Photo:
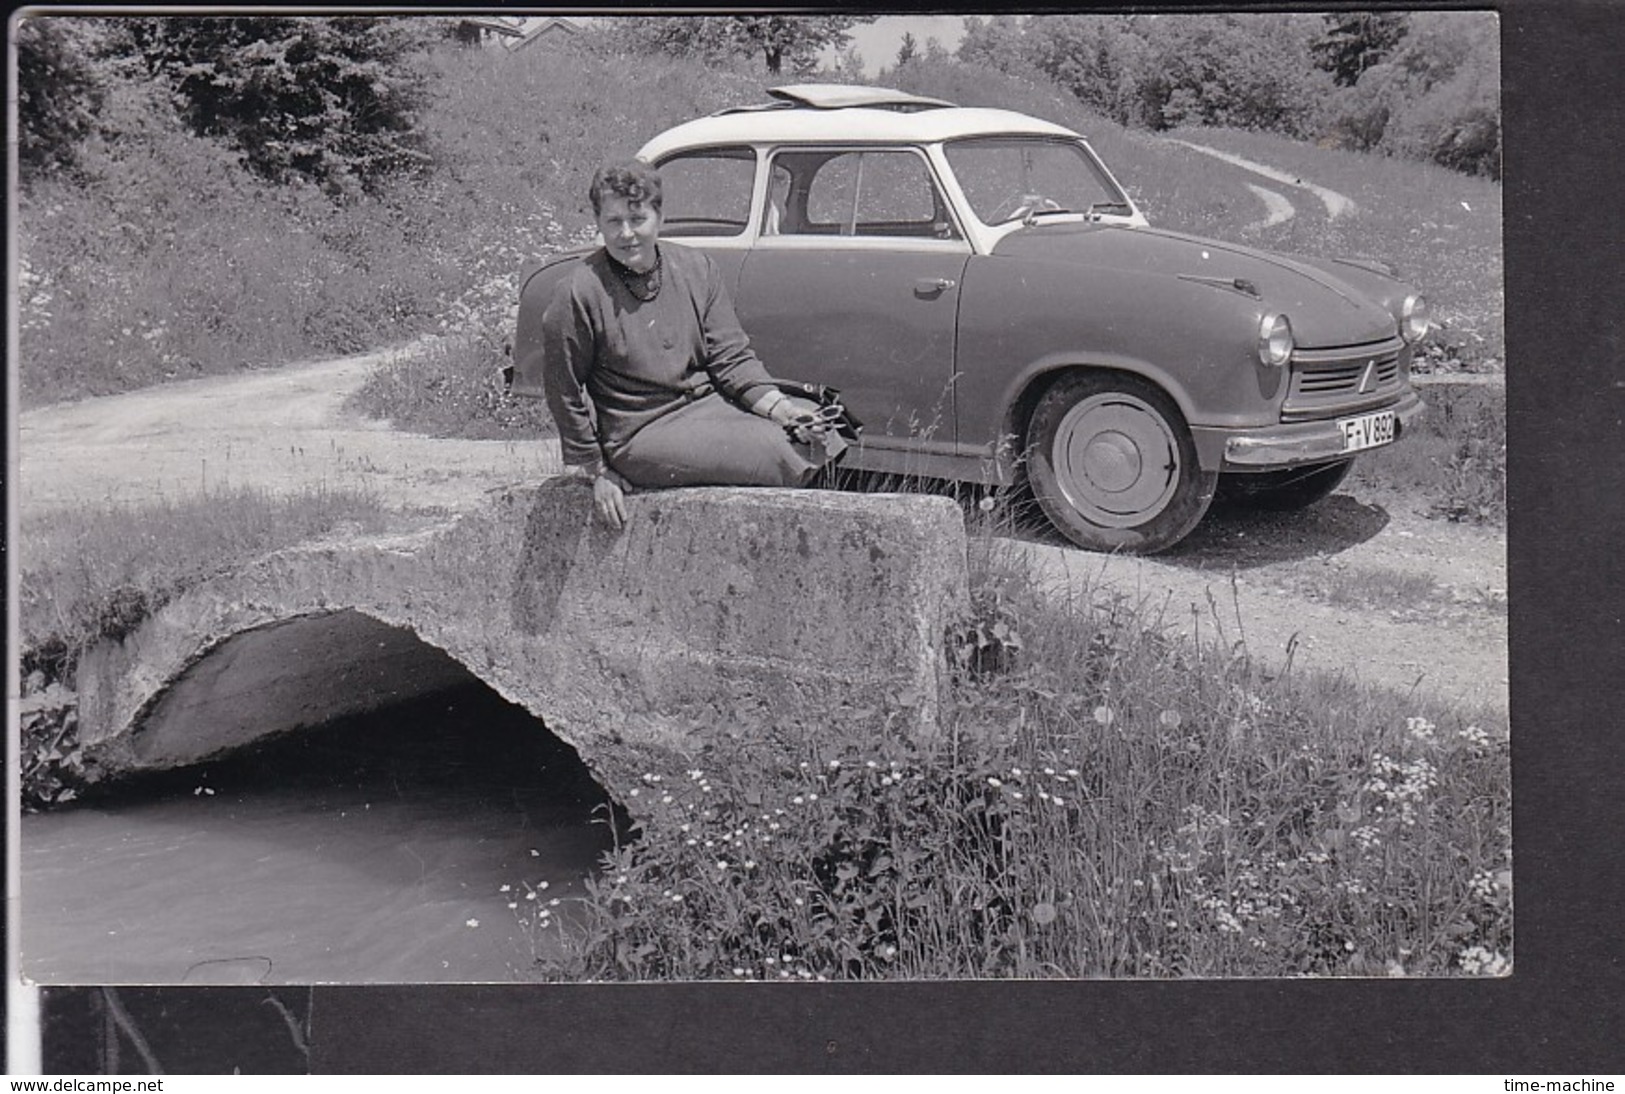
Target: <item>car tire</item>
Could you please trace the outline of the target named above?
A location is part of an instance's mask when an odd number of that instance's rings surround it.
[[[1074,543],[1089,550],[1147,554],[1172,547],[1195,527],[1211,503],[1219,474],[1201,470],[1188,427],[1177,407],[1158,387],[1131,375],[1103,372],[1076,372],[1063,375],[1038,398],[1027,430],[1026,477],[1033,496],[1052,524]]]
[[[1294,512],[1308,507],[1330,496],[1345,479],[1353,466],[1353,459],[1326,464],[1255,474],[1226,475],[1218,490],[1222,499],[1257,509],[1276,512]]]

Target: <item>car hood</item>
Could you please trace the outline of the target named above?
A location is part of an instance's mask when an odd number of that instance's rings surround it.
[[[1397,335],[1395,317],[1385,306],[1346,281],[1322,269],[1284,255],[1160,229],[1111,225],[1043,222],[1004,237],[994,249],[994,256],[1074,264],[1096,271],[1120,272],[1124,276],[1170,278],[1236,295],[1266,311],[1283,312],[1290,318],[1296,343],[1305,348],[1327,348],[1379,341]],[[1238,280],[1257,289],[1259,299],[1234,287]]]

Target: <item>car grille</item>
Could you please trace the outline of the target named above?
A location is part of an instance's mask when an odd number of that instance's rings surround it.
[[[1383,343],[1326,350],[1296,350],[1293,355],[1290,387],[1282,411],[1282,421],[1312,420],[1381,405],[1389,402],[1404,389],[1406,381],[1402,358],[1406,346],[1396,338]]]

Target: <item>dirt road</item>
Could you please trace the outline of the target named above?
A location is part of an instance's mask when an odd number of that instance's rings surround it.
[[[1218,509],[1175,551],[1150,559],[1094,555],[1072,549],[1042,527],[1029,528],[1016,540],[1046,582],[1095,595],[1126,595],[1159,608],[1168,630],[1244,640],[1255,655],[1280,664],[1291,646],[1296,667],[1338,670],[1361,682],[1436,694],[1503,713],[1507,706],[1505,535],[1427,518],[1405,497],[1344,492],[1303,513],[1284,516]],[[376,354],[235,376],[215,377],[29,411],[19,419],[17,493],[25,545],[28,514],[107,499],[135,503],[231,484],[284,492],[315,484],[371,487],[394,508],[459,510],[481,503],[487,491],[556,474],[561,469],[554,442],[438,440],[404,434],[344,411],[344,400],[387,355]]]

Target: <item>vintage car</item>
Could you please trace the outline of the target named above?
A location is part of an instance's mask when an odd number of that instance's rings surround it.
[[[1028,485],[1047,518],[1070,540],[1089,549],[1152,552],[1174,545],[1200,521],[1220,484],[1262,506],[1291,509],[1323,499],[1342,481],[1356,453],[1394,442],[1422,406],[1408,379],[1413,348],[1430,326],[1423,298],[1376,263],[1294,257],[1153,228],[1080,134],[1034,117],[869,87],[805,85],[772,89],[769,103],[722,111],[655,136],[639,153],[663,175],[663,238],[705,250],[721,267],[752,345],[775,376],[832,385],[866,428],[844,466],[937,479]],[[560,255],[531,272],[522,287],[514,360],[516,394],[541,395],[540,318],[560,277],[580,255]]]

